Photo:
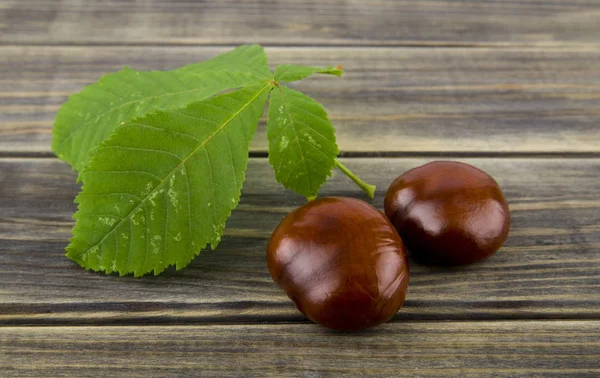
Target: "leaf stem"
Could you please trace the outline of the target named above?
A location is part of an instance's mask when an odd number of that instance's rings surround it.
[[[351,171],[345,166],[336,158],[335,163],[336,167],[339,169],[351,179],[373,200],[374,197],[376,186],[368,184],[362,180]]]

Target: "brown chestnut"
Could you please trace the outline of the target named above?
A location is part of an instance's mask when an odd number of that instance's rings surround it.
[[[331,197],[314,200],[288,214],[273,232],[267,248],[267,264],[274,281],[283,289],[301,312],[314,322],[335,330],[358,330],[377,325],[388,320],[397,312],[404,302],[409,276],[406,254],[402,241],[392,225],[383,213],[361,200],[350,198]]]
[[[413,169],[398,177],[390,186],[386,194],[384,205],[386,215],[394,225],[412,256],[419,262],[440,265],[457,265],[473,263],[488,257],[495,253],[505,241],[509,231],[510,222],[508,205],[497,182],[485,172],[468,164],[449,161],[437,161]]]

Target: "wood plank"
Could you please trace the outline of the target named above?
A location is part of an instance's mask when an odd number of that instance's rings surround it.
[[[600,321],[517,321],[513,322],[409,322],[387,324],[359,333],[334,333],[312,325],[230,325],[208,326],[100,327],[0,327],[0,371],[3,376],[117,376],[163,377],[197,375],[214,377],[287,376],[315,377],[328,376],[375,376],[430,377],[434,376],[489,377],[597,377],[600,372],[598,357],[600,353]]]
[[[268,48],[270,64],[291,63],[315,65],[343,65],[348,72],[342,79],[327,77],[312,78],[295,85],[324,104],[338,130],[337,137],[342,150],[349,153],[378,151],[401,152],[509,152],[513,153],[566,152],[600,152],[600,108],[600,49],[475,49],[439,48],[435,49],[379,48]],[[4,58],[0,64],[0,153],[49,153],[51,125],[55,113],[68,96],[105,73],[119,70],[124,64],[140,69],[167,69],[214,56],[224,48],[172,47],[2,47],[0,53]],[[253,151],[266,152],[265,124],[263,120],[252,146]]]
[[[75,0],[4,0],[0,14],[0,43],[22,44],[236,44],[251,42],[269,44],[326,45],[478,45],[587,43],[598,43],[600,4],[593,0],[514,1],[494,0],[406,0],[398,1],[380,0],[365,2],[360,1],[326,0],[306,2],[302,0],[284,1],[257,0],[240,2],[232,0],[214,2],[181,0],[111,1]]]
[[[251,159],[241,204],[228,222],[225,236],[217,251],[205,251],[187,268],[177,272],[172,269],[157,277],[132,278],[86,272],[63,256],[73,222],[71,217],[76,208],[72,202],[78,190],[74,175],[66,165],[54,159],[0,159],[0,324],[98,324],[198,322],[305,321],[280,289],[273,284],[266,267],[265,250],[270,233],[287,213],[304,200],[279,186],[274,180],[266,158]],[[600,203],[597,192],[600,159],[461,159],[483,169],[495,177],[503,188],[512,210],[512,229],[506,244],[494,257],[482,263],[458,268],[434,268],[411,263],[411,281],[405,306],[395,320],[418,319],[600,319]],[[385,188],[393,178],[408,169],[425,163],[428,159],[371,159],[346,159],[346,164],[365,179],[379,186],[374,204],[381,209]],[[364,197],[345,176],[336,172],[320,194]]]

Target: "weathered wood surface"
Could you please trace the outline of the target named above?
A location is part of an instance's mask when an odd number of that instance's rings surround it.
[[[600,321],[497,321],[493,322],[409,322],[388,324],[357,334],[334,333],[312,325],[250,325],[119,327],[0,327],[0,374],[4,376],[128,376],[153,377],[190,376],[225,377],[353,376],[436,377],[445,376],[478,377],[598,377],[600,373]]]
[[[515,153],[600,152],[600,49],[590,48],[540,49],[386,48],[267,48],[270,64],[291,63],[323,66],[341,64],[348,70],[342,79],[320,76],[294,85],[324,103],[337,130],[338,143],[345,153],[425,152],[506,152]],[[85,84],[94,82],[103,74],[119,70],[124,64],[140,69],[167,69],[208,58],[228,49],[208,47],[0,47],[0,154],[49,153],[53,118],[60,105]],[[266,151],[265,124],[262,121],[252,146],[253,151]]]
[[[266,158],[251,159],[241,204],[227,224],[226,235],[217,251],[205,251],[187,268],[178,272],[171,270],[157,277],[150,276],[139,279],[87,272],[66,258],[64,252],[73,224],[71,217],[76,208],[72,201],[78,191],[75,176],[65,164],[53,159],[13,159],[0,159],[0,324],[97,324],[203,322],[305,321],[280,289],[273,284],[266,267],[265,248],[270,233],[287,213],[305,201],[275,182]],[[506,245],[492,258],[482,263],[458,268],[432,268],[412,263],[411,281],[405,306],[395,320],[418,319],[600,319],[600,203],[597,186],[600,172],[600,159],[462,159],[489,172],[502,186],[511,208],[512,228]],[[430,159],[355,159],[346,159],[346,164],[368,181],[379,185],[374,205],[380,208],[387,185],[397,175]],[[361,192],[342,174],[336,173],[323,189],[321,195],[361,196]]]
[[[329,45],[490,45],[522,44],[541,45],[568,43],[598,43],[600,10],[600,4],[594,0],[513,1],[497,0],[457,0],[348,1],[338,0],[249,1],[129,0],[92,1],[70,0],[4,0],[0,6],[0,42],[14,44],[235,44],[257,41],[264,44]]]
[[[292,376],[315,377],[327,376],[600,377],[600,109],[600,2],[595,0],[509,1],[499,0],[251,1],[131,0],[0,0],[0,376]],[[265,266],[265,247],[271,231],[286,214],[304,200],[276,184],[265,158],[251,158],[243,200],[231,218],[221,245],[216,251],[204,251],[187,269],[139,279],[86,272],[63,256],[73,226],[74,198],[79,189],[73,171],[50,155],[51,124],[60,104],[87,84],[126,65],[139,69],[167,69],[205,59],[243,43],[264,43],[271,64],[343,65],[347,72],[342,79],[320,77],[293,84],[325,104],[338,131],[337,136],[348,166],[379,187],[374,205],[381,208],[384,191],[395,176],[436,156],[485,157],[462,160],[486,170],[500,182],[511,205],[512,229],[506,245],[493,258],[475,265],[457,268],[433,268],[411,263],[411,279],[406,304],[391,322],[359,334],[332,333],[307,322],[272,281]],[[320,194],[364,197],[345,176],[336,173]],[[264,120],[251,147],[253,156],[265,156]],[[356,158],[365,155],[386,158]]]

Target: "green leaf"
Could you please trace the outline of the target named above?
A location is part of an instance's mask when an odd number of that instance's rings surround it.
[[[280,65],[275,68],[274,79],[277,81],[291,82],[301,80],[312,75],[314,73],[334,75],[339,77],[343,74],[343,70],[340,68],[329,67],[323,68],[318,68],[306,66],[290,65]]]
[[[192,104],[185,108],[168,111],[159,111],[126,123],[91,153],[89,164],[81,175],[83,189],[76,199],[79,204],[73,236],[66,255],[87,269],[139,276],[152,271],[157,275],[170,265],[182,269],[209,243],[214,249],[219,242],[227,218],[238,203],[247,165],[249,144],[265,105],[272,84],[262,83]]]
[[[81,171],[87,161],[88,153],[111,134],[121,123],[144,115],[158,109],[166,109],[182,107],[192,102],[208,98],[222,91],[254,84],[262,80],[272,79],[262,47],[256,45],[240,47],[207,61],[183,67],[177,70],[162,72],[158,71],[140,72],[127,68],[119,72],[107,75],[94,84],[87,86],[79,93],[73,96],[62,106],[55,119],[52,148],[57,156],[71,165],[76,171]]]
[[[201,74],[170,72],[139,72],[127,68],[119,72],[104,76],[95,84],[85,87],[82,92],[73,96],[61,108],[56,117],[53,134],[53,150],[58,157],[72,165],[75,170],[80,172],[88,158],[88,153],[116,130],[121,123],[161,108],[167,109],[184,106],[192,102],[207,98],[227,89],[242,86],[258,82],[254,77],[235,71],[209,72]]]
[[[335,132],[322,105],[311,98],[299,92],[283,86],[279,86],[272,92],[268,114],[267,135],[269,142],[269,161],[275,171],[276,180],[286,187],[310,199],[315,198],[320,187],[330,175],[335,163],[335,158],[339,152],[335,138]]]
[[[201,73],[206,71],[227,70],[235,70],[244,72],[254,76],[260,80],[264,80],[273,79],[273,74],[270,70],[267,61],[267,57],[262,46],[258,45],[242,45],[229,52],[217,56],[209,60],[184,66],[177,70],[188,72]]]

